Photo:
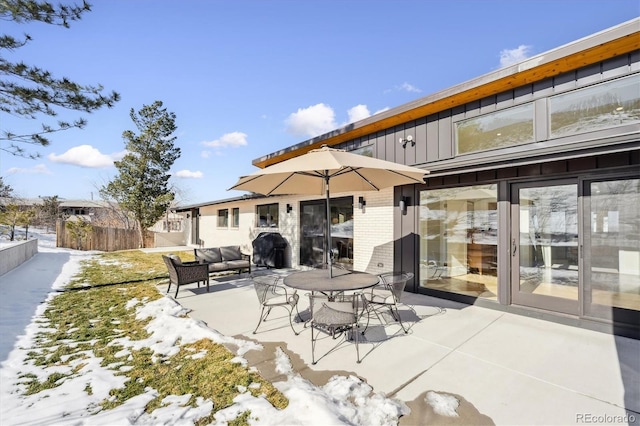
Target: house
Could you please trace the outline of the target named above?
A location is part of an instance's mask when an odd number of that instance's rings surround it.
[[[262,168],[302,154],[323,144],[431,171],[423,183],[374,192],[332,194],[331,221],[342,231],[334,236],[332,246],[339,263],[356,270],[378,273],[393,269],[413,272],[416,278],[406,286],[408,291],[640,338],[640,124],[640,19],[634,19],[555,49],[254,160],[253,165]],[[324,202],[321,196],[248,196],[180,207],[176,211],[187,215],[186,238],[193,245],[216,246],[236,243],[251,251],[251,242],[260,232],[278,232],[289,242],[285,257],[287,266],[298,267],[317,264],[317,253],[322,250]]]

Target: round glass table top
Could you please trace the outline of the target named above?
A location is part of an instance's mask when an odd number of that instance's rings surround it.
[[[295,289],[310,291],[346,291],[363,289],[376,285],[379,281],[379,277],[370,273],[360,272],[334,268],[331,278],[327,269],[317,269],[293,273],[284,278],[284,284]]]

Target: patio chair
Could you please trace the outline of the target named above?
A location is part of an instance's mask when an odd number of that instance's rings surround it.
[[[412,279],[414,275],[413,273],[398,272],[380,273],[380,283],[363,294],[367,304],[367,311],[374,313],[380,322],[382,322],[378,312],[383,309],[389,309],[394,319],[399,322],[406,335],[409,331],[402,322],[398,309],[404,290],[408,281]]]
[[[162,255],[163,260],[169,272],[169,285],[167,289],[167,294],[169,291],[172,283],[176,285],[176,292],[174,297],[177,298],[180,285],[193,283],[197,282],[199,288],[201,282],[206,283],[207,293],[209,290],[209,274],[207,265],[196,262],[182,262],[179,256],[173,254],[168,256]]]
[[[362,297],[362,293],[358,293],[347,295],[341,294],[331,301],[328,296],[318,293],[309,294],[311,318],[309,325],[311,329],[312,357],[312,363],[314,366],[317,362],[315,358],[315,347],[318,339],[317,334],[319,332],[329,333],[333,339],[338,338],[340,334],[344,333],[345,340],[349,340],[349,333],[355,341],[357,357],[357,363],[361,362],[359,354],[359,341],[358,322],[365,305]],[[331,351],[336,349],[336,345]]]
[[[261,312],[259,320],[253,334],[256,334],[260,324],[266,320],[273,307],[284,307],[289,313],[289,319],[290,325],[295,335],[300,334],[294,328],[292,319],[293,311],[295,310],[299,319],[301,319],[297,305],[299,296],[295,290],[282,285],[278,284],[279,276],[255,276],[252,279],[257,296],[261,306]]]

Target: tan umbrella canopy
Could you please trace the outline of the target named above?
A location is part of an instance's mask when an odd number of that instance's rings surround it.
[[[312,150],[305,154],[270,166],[246,176],[242,176],[236,184],[228,189],[244,190],[266,195],[315,194],[326,194],[327,224],[327,248],[330,241],[330,224],[328,219],[330,215],[330,185],[333,192],[343,192],[370,191],[396,186],[424,182],[425,170],[331,148],[323,145],[321,148]],[[331,276],[331,260],[329,254],[325,253],[329,272]]]

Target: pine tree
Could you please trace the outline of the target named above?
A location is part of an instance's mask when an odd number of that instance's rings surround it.
[[[167,182],[171,176],[168,172],[181,153],[180,148],[174,147],[174,142],[177,138],[173,135],[177,128],[175,124],[175,114],[168,112],[161,101],[155,101],[151,106],[144,105],[137,113],[131,108],[130,115],[140,133],[137,134],[130,130],[124,132],[123,137],[126,141],[127,153],[121,161],[116,161],[115,165],[119,174],[99,190],[103,198],[116,201],[121,209],[131,213],[135,219],[140,233],[140,246],[144,248],[144,238],[146,230],[157,222],[163,215],[175,197]]]
[[[58,78],[42,68],[21,62],[13,63],[4,58],[1,52],[13,52],[29,43],[33,39],[27,34],[21,39],[3,33],[0,37],[0,112],[27,119],[36,120],[57,116],[59,110],[71,110],[90,113],[103,107],[112,107],[120,98],[118,93],[103,94],[103,87],[99,85],[83,85],[72,81],[65,77]],[[45,1],[37,0],[1,0],[0,5],[0,21],[11,21],[22,24],[38,21],[48,24],[69,28],[69,22],[79,20],[84,13],[90,11],[90,5],[85,2],[80,5],[53,5]],[[73,122],[58,120],[56,124],[42,123],[39,130],[23,134],[16,134],[2,126],[0,134],[0,149],[14,155],[35,158],[39,157],[39,153],[26,151],[20,144],[29,144],[39,146],[47,146],[50,142],[47,137],[53,133],[73,128],[83,128],[87,122],[82,116]]]
[[[0,198],[8,198],[12,197],[13,189],[10,185],[4,183],[3,179],[0,175]]]

